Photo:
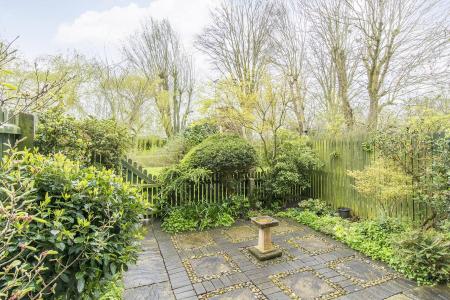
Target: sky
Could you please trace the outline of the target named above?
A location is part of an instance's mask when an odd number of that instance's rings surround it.
[[[18,37],[15,45],[25,58],[32,59],[47,54],[69,53],[74,49],[89,57],[94,56],[107,57],[114,60],[118,57],[120,46],[128,36],[137,30],[145,18],[152,17],[158,19],[167,18],[180,36],[187,50],[191,52],[197,60],[201,61],[205,59],[192,47],[194,38],[210,20],[209,10],[218,4],[219,0],[82,0],[0,0],[0,39],[11,40]],[[204,66],[203,64],[197,61],[197,65]]]

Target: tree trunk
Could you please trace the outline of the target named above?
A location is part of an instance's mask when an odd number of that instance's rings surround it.
[[[373,93],[369,93],[369,97],[370,103],[368,117],[367,122],[367,126],[370,132],[377,129],[378,121],[379,104],[379,100],[377,95]]]
[[[296,80],[295,79],[295,84],[296,88],[294,90],[294,82],[289,83],[290,87],[290,91],[294,108],[294,112],[296,116],[297,124],[297,130],[300,135],[302,135],[304,131],[305,127],[304,103],[303,99],[301,95],[300,88],[298,85],[298,81]]]

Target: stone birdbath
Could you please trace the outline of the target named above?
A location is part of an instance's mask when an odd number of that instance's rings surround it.
[[[253,247],[249,248],[250,253],[252,253],[258,260],[262,261],[271,259],[279,257],[282,255],[282,251],[274,247],[272,243],[271,228],[279,225],[279,221],[269,216],[260,216],[251,218],[252,223],[258,226],[259,232],[258,245]]]

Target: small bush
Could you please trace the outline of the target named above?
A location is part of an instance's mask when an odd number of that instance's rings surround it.
[[[56,298],[75,299],[82,297],[86,299],[97,299],[101,292],[101,286],[108,282],[130,262],[136,258],[138,250],[135,240],[141,222],[140,217],[145,210],[145,206],[140,196],[134,188],[123,182],[121,177],[116,176],[109,170],[92,167],[83,167],[69,160],[61,154],[48,157],[27,152],[16,152],[5,158],[0,165],[0,201],[1,205],[0,222],[1,233],[0,238],[0,296],[8,298],[39,298],[52,299]]]
[[[320,216],[321,215],[331,214],[334,212],[330,205],[329,205],[324,201],[320,199],[306,199],[308,200],[300,201],[298,205],[301,210],[307,210],[315,213]]]
[[[270,206],[274,199],[280,200],[280,203],[283,208],[290,199],[292,186],[297,186],[302,190],[310,186],[310,175],[313,170],[321,166],[321,163],[311,148],[304,139],[286,140],[280,146],[278,154],[268,172],[263,185],[266,190],[264,194],[265,198],[260,201],[266,206]]]
[[[420,283],[445,283],[450,282],[450,235],[447,231],[445,233],[432,230],[425,231],[419,230],[409,232],[395,243],[397,252],[394,262],[401,271],[409,277],[415,279]]]
[[[225,204],[231,213],[234,218],[243,218],[247,217],[249,209],[250,209],[250,203],[248,198],[244,196],[238,195],[234,195],[225,201]]]
[[[202,168],[210,170],[214,172],[222,172],[226,173],[239,172],[244,172],[256,165],[257,159],[256,151],[247,141],[236,135],[230,135],[218,134],[210,137],[205,140],[190,150],[181,162],[183,164],[191,168]]]
[[[228,208],[226,204],[219,204],[211,203],[213,204],[200,203],[198,204],[187,205],[170,209],[162,224],[162,228],[167,232],[174,233],[197,230],[203,230],[223,226],[231,226],[235,221],[232,215],[237,213]]]
[[[379,157],[378,159],[361,171],[348,171],[348,175],[355,178],[355,188],[360,194],[368,199],[373,199],[377,203],[383,214],[385,216],[391,215],[398,201],[400,201],[406,198],[412,194],[412,178],[393,163]]]
[[[162,228],[167,232],[171,233],[175,233],[187,231],[192,231],[198,228],[198,222],[193,215],[189,214],[186,207],[178,207],[172,209],[164,219],[164,221],[162,224]]]
[[[90,162],[108,168],[117,168],[120,164],[121,159],[125,156],[127,150],[131,144],[131,140],[128,131],[125,127],[120,125],[114,120],[110,119],[100,120],[92,118],[89,118],[81,121],[81,127],[85,134],[85,135],[89,137],[89,148]]]

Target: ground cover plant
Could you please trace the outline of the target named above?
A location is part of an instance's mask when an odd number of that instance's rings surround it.
[[[162,228],[169,233],[175,233],[187,231],[203,230],[213,228],[225,226],[225,227],[230,226],[234,223],[236,219],[246,217],[250,205],[248,199],[242,196],[233,196],[219,204],[217,203],[197,203],[170,208],[162,224]]]
[[[448,231],[426,231],[415,229],[412,224],[401,222],[395,219],[385,217],[373,220],[362,220],[355,222],[346,220],[329,213],[323,213],[323,208],[327,204],[313,205],[300,203],[300,208],[292,209],[278,213],[278,217],[288,217],[321,232],[325,233],[370,257],[384,261],[398,271],[422,284],[447,283],[450,279],[450,267],[448,263],[450,259],[450,235]],[[321,200],[312,200],[317,203]]]
[[[66,299],[97,299],[105,290],[101,287],[110,282],[131,262],[135,259],[139,249],[136,240],[141,222],[141,216],[145,209],[145,203],[136,189],[127,184],[110,170],[84,167],[60,154],[48,156],[26,152],[11,152],[9,156],[5,156],[0,164],[0,229],[0,297],[15,299],[25,298]]]

